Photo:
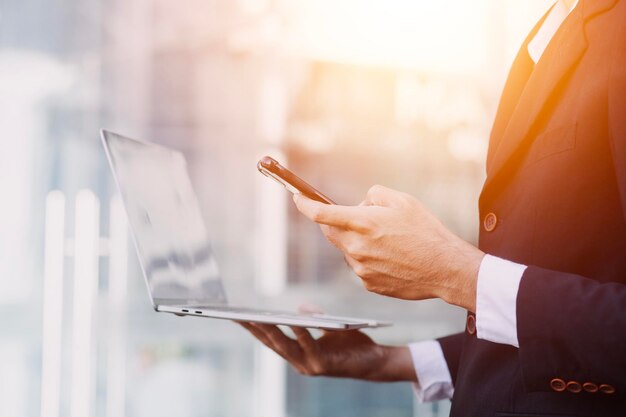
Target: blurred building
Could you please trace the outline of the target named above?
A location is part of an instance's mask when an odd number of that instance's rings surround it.
[[[547,0],[408,1],[298,0],[110,1],[6,0],[0,4],[0,125],[3,129],[0,159],[0,364],[0,416],[82,417],[167,416],[447,416],[449,403],[417,404],[408,384],[379,384],[299,376],[231,322],[158,315],[150,307],[134,251],[127,238],[124,217],[97,135],[100,127],[178,148],[186,154],[232,302],[296,308],[300,302],[313,302],[332,312],[394,320],[395,326],[369,332],[380,343],[405,343],[447,334],[462,329],[463,312],[435,301],[411,302],[386,299],[368,293],[317,229],[295,211],[286,192],[259,175],[254,165],[261,155],[272,154],[341,204],[359,204],[370,186],[377,183],[414,194],[455,232],[473,243],[476,239],[477,199],[484,176],[484,161],[489,131],[508,65],[527,31],[550,4]]]

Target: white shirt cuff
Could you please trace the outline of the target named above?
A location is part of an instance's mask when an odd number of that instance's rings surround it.
[[[477,284],[476,313],[476,326],[478,338],[501,344],[506,344],[519,347],[517,333],[516,302],[519,286],[524,272],[527,266],[489,255],[485,255],[479,269]]]
[[[424,342],[413,343],[408,345],[412,359],[418,382],[412,384],[416,397],[420,403],[436,401],[446,399],[451,399],[454,391],[452,380],[440,343],[435,340],[422,341]]]

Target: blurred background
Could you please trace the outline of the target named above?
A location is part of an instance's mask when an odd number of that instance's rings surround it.
[[[332,313],[393,320],[394,327],[369,331],[378,342],[397,345],[444,335],[463,329],[464,312],[438,301],[408,302],[369,295],[318,230],[295,211],[288,193],[255,171],[259,156],[271,154],[341,204],[359,204],[370,186],[378,183],[414,194],[454,231],[473,243],[477,235],[477,199],[482,183],[489,130],[508,68],[525,35],[550,4],[550,0],[184,0],[1,0],[0,5],[0,309],[0,413],[3,417],[270,416],[447,416],[450,403],[417,404],[409,384],[377,384],[346,380],[301,377],[232,322],[157,314],[152,310],[127,230],[125,216],[97,135],[100,128],[175,147],[186,154],[231,302],[294,309],[302,302],[313,303]]]

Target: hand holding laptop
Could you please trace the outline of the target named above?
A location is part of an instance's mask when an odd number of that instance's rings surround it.
[[[378,344],[360,330],[338,331],[324,331],[322,336],[315,339],[307,329],[300,327],[291,327],[296,339],[287,336],[278,326],[268,324],[241,322],[239,323],[261,342],[281,356],[293,366],[295,370],[304,375],[315,376],[328,376],[360,379],[383,382],[400,381],[417,381],[408,346],[387,346]],[[311,308],[299,308],[301,314],[323,314],[319,309]]]

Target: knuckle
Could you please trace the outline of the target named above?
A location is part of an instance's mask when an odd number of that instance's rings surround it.
[[[372,270],[366,267],[363,267],[363,269],[361,272],[360,277],[363,279],[368,280],[371,278],[373,278],[373,274]]]
[[[326,370],[324,365],[321,363],[315,363],[310,367],[311,375],[313,376],[317,376],[324,375]]]
[[[355,246],[354,242],[347,242],[344,247],[345,249],[346,254],[350,256],[352,258],[355,251]]]
[[[365,259],[365,250],[364,246],[361,242],[357,241],[354,241],[349,243],[346,247],[346,251],[351,258],[357,261],[360,261]]]
[[[322,211],[318,208],[314,208],[311,212],[311,219],[316,222],[319,222],[321,219],[322,221]]]
[[[363,254],[356,252],[349,253],[349,255],[352,259],[353,259],[358,262],[361,262],[365,260],[365,258]],[[359,266],[360,268],[360,263]]]
[[[380,193],[383,189],[384,188],[382,185],[376,184],[372,186],[371,186],[368,191],[367,194],[370,195],[374,195]]]
[[[326,239],[335,244],[338,242],[338,235],[335,229],[324,225],[322,228],[323,234],[325,235]]]
[[[362,229],[363,230],[365,234],[371,234],[376,228],[376,221],[371,217],[366,217],[362,219],[361,220],[359,224],[361,230]]]
[[[355,262],[352,266],[352,268],[355,274],[362,278],[366,276],[367,274],[366,268],[365,268],[363,264],[359,262]],[[365,284],[367,288],[368,283],[366,282]]]
[[[376,228],[372,228],[368,233],[368,237],[369,241],[373,244],[381,242],[386,236],[386,232],[383,228],[377,227]]]

